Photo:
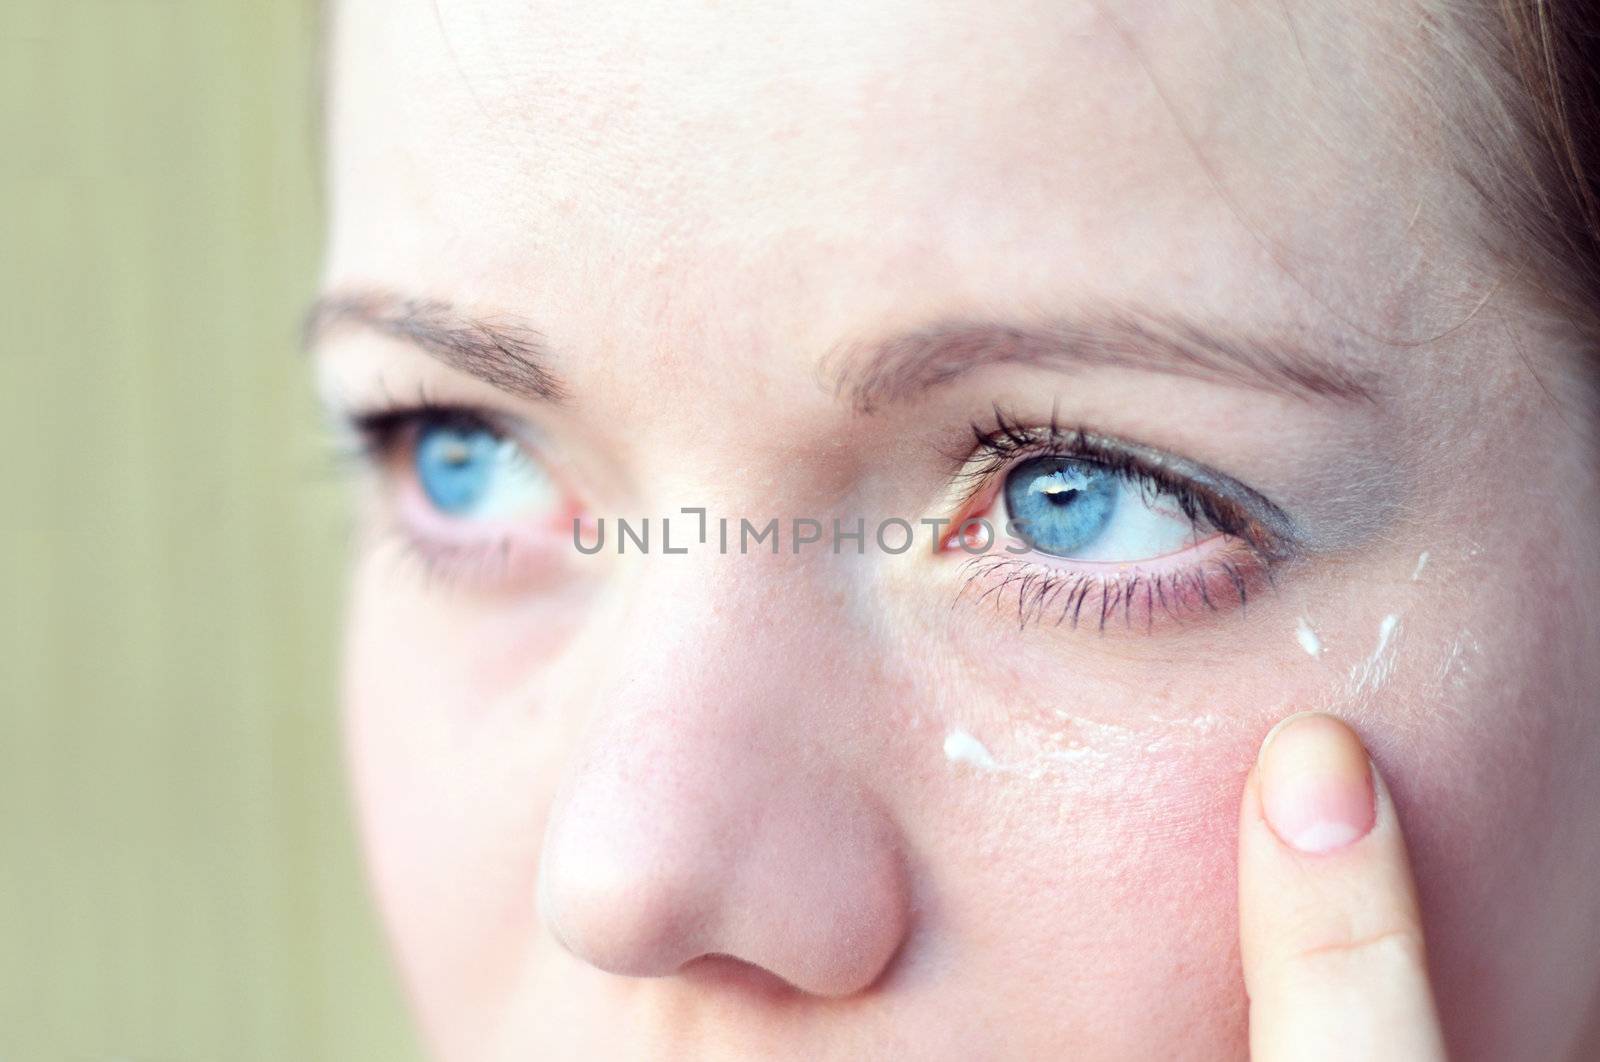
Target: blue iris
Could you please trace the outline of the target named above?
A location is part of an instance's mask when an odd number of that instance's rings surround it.
[[[496,469],[501,463],[501,438],[484,427],[470,426],[433,425],[424,428],[419,434],[415,448],[414,463],[418,479],[429,500],[441,511],[453,515],[467,514],[477,508],[494,485]]]
[[[1068,556],[1096,541],[1110,522],[1117,506],[1119,475],[1103,466],[1067,457],[1045,456],[1023,461],[1008,474],[1004,488],[1008,516],[1019,525],[1020,535],[1034,548],[1051,555]]]

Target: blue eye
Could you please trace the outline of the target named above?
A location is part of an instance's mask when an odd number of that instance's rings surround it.
[[[455,517],[493,517],[518,515],[534,504],[551,501],[554,487],[517,442],[481,424],[445,422],[423,425],[416,436],[413,463],[418,482],[430,503],[442,513]]]
[[[1159,558],[1196,545],[1202,536],[1215,530],[1187,514],[1183,504],[1170,493],[1095,461],[1053,454],[1023,461],[1008,474],[1003,492],[1007,514],[1021,538],[1033,549],[1046,554],[1082,561],[1130,564]]]
[[[1068,457],[1044,456],[1022,462],[1008,474],[1004,489],[1007,511],[1028,543],[1041,552],[1068,557],[1097,541],[1111,522],[1119,503],[1119,475],[1101,466]]]
[[[499,440],[483,429],[463,429],[434,426],[423,430],[416,445],[415,464],[419,481],[431,502],[442,511],[453,514],[469,513],[481,500],[490,487]]]

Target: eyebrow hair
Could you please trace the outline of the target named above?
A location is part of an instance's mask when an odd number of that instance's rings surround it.
[[[860,413],[870,413],[889,403],[903,402],[989,364],[1021,364],[1059,371],[1096,367],[1115,367],[1177,375],[1297,397],[1376,403],[1378,393],[1373,374],[1340,364],[1298,340],[1222,331],[1182,316],[1119,307],[1030,325],[953,319],[875,342],[841,344],[822,360],[822,373],[833,378],[833,391]],[[503,313],[487,319],[466,314],[445,301],[374,291],[335,294],[318,299],[307,313],[302,330],[308,350],[339,325],[354,324],[411,343],[442,362],[514,395],[552,402],[565,401],[568,388],[548,369],[549,353],[539,332],[524,320]],[[1336,349],[1343,344],[1326,337],[1317,346]]]
[[[316,300],[306,315],[302,329],[304,346],[311,350],[336,326],[354,324],[408,342],[447,365],[478,378],[510,394],[558,403],[567,397],[567,389],[547,367],[550,357],[541,335],[529,323],[509,315],[482,318],[469,316],[444,301],[403,297],[386,291],[335,294]]]
[[[1120,308],[1028,325],[961,320],[944,322],[872,343],[842,345],[823,360],[823,379],[832,378],[833,391],[860,413],[870,413],[886,404],[905,401],[986,365],[1012,363],[1061,371],[1097,367],[1112,367],[1164,373],[1271,392],[1297,398],[1324,398],[1342,401],[1376,402],[1378,391],[1372,373],[1345,365],[1301,341],[1222,331],[1183,316]],[[1337,349],[1344,345],[1329,337],[1316,346]]]

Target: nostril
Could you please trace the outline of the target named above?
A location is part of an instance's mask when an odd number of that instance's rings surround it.
[[[748,994],[769,1003],[800,997],[803,993],[793,985],[767,969],[726,954],[706,954],[683,964],[679,972],[685,980],[709,988]]]

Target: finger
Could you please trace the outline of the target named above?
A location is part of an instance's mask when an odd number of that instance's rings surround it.
[[[1443,1042],[1427,977],[1419,914],[1400,827],[1387,791],[1354,731],[1330,715],[1307,713],[1285,719],[1268,735],[1246,785],[1241,812],[1239,877],[1242,963],[1250,1005],[1250,1046],[1254,1062],[1315,1062],[1337,1059],[1443,1060]]]

